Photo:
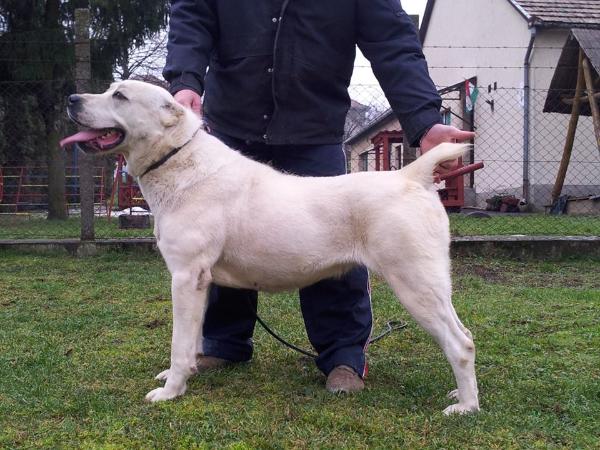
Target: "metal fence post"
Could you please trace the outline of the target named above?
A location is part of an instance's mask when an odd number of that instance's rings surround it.
[[[89,8],[79,8],[75,10],[75,75],[76,89],[78,93],[89,92],[91,88],[91,57],[89,31],[90,23],[90,15]],[[93,166],[93,157],[81,152],[79,160],[80,196],[81,218],[81,241],[93,241],[95,237],[94,228],[94,189]]]

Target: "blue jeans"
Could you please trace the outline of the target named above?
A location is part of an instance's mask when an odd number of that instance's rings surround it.
[[[299,291],[301,308],[309,340],[318,354],[316,364],[326,375],[338,365],[350,365],[359,375],[364,376],[366,366],[365,349],[371,332],[372,316],[368,273],[365,267],[356,267],[340,278],[322,280]],[[252,337],[255,324],[255,313],[257,309],[257,292],[252,290],[234,289],[213,285],[210,291],[203,331],[204,339],[204,354],[234,361],[247,361],[252,357],[253,347]],[[219,134],[213,133],[225,143],[250,158],[265,163],[269,163],[276,169],[302,176],[334,176],[346,173],[346,161],[341,144],[329,145],[291,145],[273,146],[262,143],[251,143]]]

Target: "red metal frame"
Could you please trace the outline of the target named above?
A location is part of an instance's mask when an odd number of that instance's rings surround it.
[[[438,190],[441,200],[445,208],[460,208],[464,207],[464,175],[480,169],[484,167],[483,162],[462,166],[462,158],[459,158],[459,167],[453,171],[440,176],[440,180],[446,183],[445,188]]]
[[[20,202],[23,180],[24,171],[24,167],[21,167],[19,173],[19,178],[17,191],[15,203],[15,212],[18,212],[18,206]]]
[[[452,177],[444,176],[445,183],[445,187],[437,191],[445,208],[462,208],[464,205],[464,179],[463,175],[456,175]],[[462,158],[459,158],[459,170],[463,167],[462,162]]]
[[[439,177],[441,181],[442,181],[454,178],[455,177],[469,173],[471,173],[484,167],[484,162],[478,162],[480,163],[475,163],[460,167]]]
[[[47,166],[5,166],[0,169],[0,206],[11,209],[16,213],[26,207],[37,207],[42,208],[48,206],[45,198],[47,194]],[[70,188],[78,188],[79,183],[71,184],[70,180],[78,178],[77,167],[65,167],[65,174],[66,183],[65,202],[68,206],[79,204],[79,192],[72,193]],[[105,204],[104,167],[96,167],[94,177],[95,181],[94,204]],[[15,192],[9,192],[9,185]],[[13,180],[12,186],[7,182]]]
[[[375,171],[390,171],[392,166],[391,161],[391,150],[392,144],[404,143],[404,133],[400,130],[393,131],[385,130],[376,134],[371,140],[375,150]]]
[[[464,205],[464,175],[475,171],[483,167],[483,163],[472,164],[467,166],[462,166],[462,157],[459,161],[459,168],[439,178],[446,183],[445,188],[438,191],[444,207],[449,208],[462,208]],[[394,131],[385,130],[378,133],[371,139],[375,152],[375,171],[387,171],[391,170],[391,148],[393,143],[403,143],[403,134],[402,130]]]
[[[149,209],[148,205],[144,198],[138,185],[134,179],[123,169],[126,164],[124,157],[118,154],[117,165],[113,182],[111,197],[107,212],[109,220],[113,209],[116,195],[119,209],[121,210],[137,206]]]

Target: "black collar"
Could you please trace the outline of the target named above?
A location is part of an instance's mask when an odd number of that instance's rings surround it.
[[[202,127],[202,126],[194,131],[190,139],[180,146],[173,149],[157,161],[153,163],[141,174],[139,178],[144,176],[151,171],[159,167],[169,160],[173,156],[192,141],[198,132]]]

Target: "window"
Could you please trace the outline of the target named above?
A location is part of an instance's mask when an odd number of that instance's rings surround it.
[[[359,171],[367,171],[369,170],[368,163],[368,159],[369,151],[368,151],[361,153],[359,156]]]
[[[451,125],[452,123],[452,113],[450,108],[446,108],[441,112],[442,116],[442,123],[445,125]]]

